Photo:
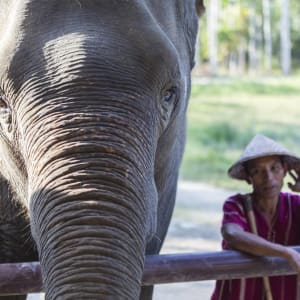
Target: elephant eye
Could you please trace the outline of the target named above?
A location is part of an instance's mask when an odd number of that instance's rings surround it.
[[[6,128],[8,132],[10,131],[11,127],[11,111],[9,106],[4,96],[0,94],[0,127],[2,130]]]
[[[4,98],[4,97],[0,95],[0,109],[2,110],[3,109],[7,109],[8,107],[7,103]]]
[[[9,111],[9,106],[6,100],[5,96],[4,96],[0,94],[0,114],[2,115],[6,113],[7,113],[8,109]]]
[[[174,102],[176,100],[177,96],[177,91],[176,87],[173,87],[165,91],[163,98],[164,101],[168,103]]]

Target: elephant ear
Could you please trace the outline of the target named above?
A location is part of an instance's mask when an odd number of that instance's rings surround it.
[[[203,1],[204,0],[195,0],[195,4],[197,13],[199,17],[205,12],[205,7]]]

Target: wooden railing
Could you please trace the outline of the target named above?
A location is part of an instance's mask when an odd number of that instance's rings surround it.
[[[148,285],[169,283],[224,279],[283,275],[287,275],[295,273],[283,258],[275,257],[254,257],[235,251],[217,251],[219,252],[199,253],[169,254],[146,256],[145,267],[143,278],[143,285]],[[0,295],[22,294],[42,292],[43,289],[42,284],[40,266],[38,262],[27,263],[5,264],[0,265]],[[299,252],[300,252],[300,247],[292,247]]]

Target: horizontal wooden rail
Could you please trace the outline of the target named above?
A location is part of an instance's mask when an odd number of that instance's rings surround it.
[[[12,295],[32,293],[37,293],[42,291],[42,285],[40,265],[39,262],[33,262],[29,263],[2,264],[0,264],[0,295]]]
[[[219,251],[221,252],[198,253],[176,254],[171,254],[151,256],[147,256],[143,279],[143,285],[161,284],[166,283],[184,282],[210,280],[243,278],[269,276],[284,275],[294,274],[295,272],[288,264],[286,260],[278,257],[256,257],[248,255],[235,251]],[[300,252],[300,247],[291,247],[299,252]]]
[[[199,253],[169,254],[146,256],[144,275],[143,278],[143,285],[148,285],[168,283],[197,281],[223,279],[228,279],[254,277],[284,275],[294,274],[295,273],[290,267],[285,260],[278,257],[254,257],[235,251],[217,251],[219,252]],[[0,265],[0,295],[21,294],[41,292],[43,290],[42,286],[40,266],[38,262],[27,263],[5,264]],[[292,247],[299,252],[300,252],[300,247]]]

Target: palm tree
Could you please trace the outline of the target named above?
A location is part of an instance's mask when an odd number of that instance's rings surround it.
[[[217,74],[218,62],[218,28],[219,6],[219,0],[211,0],[208,5],[207,16],[207,25],[208,43],[209,55],[210,71],[211,75],[215,75]]]
[[[281,0],[281,12],[280,29],[281,51],[281,68],[283,75],[288,75],[291,71],[291,50],[290,29],[290,23],[289,4],[289,0]]]
[[[264,43],[264,58],[265,68],[268,73],[272,70],[272,48],[271,27],[271,9],[270,0],[262,0],[263,16],[263,23]]]
[[[255,71],[256,70],[258,57],[257,56],[257,45],[256,26],[257,28],[256,21],[256,0],[251,0],[249,3],[249,42],[248,46],[249,60],[249,69],[250,73]]]

